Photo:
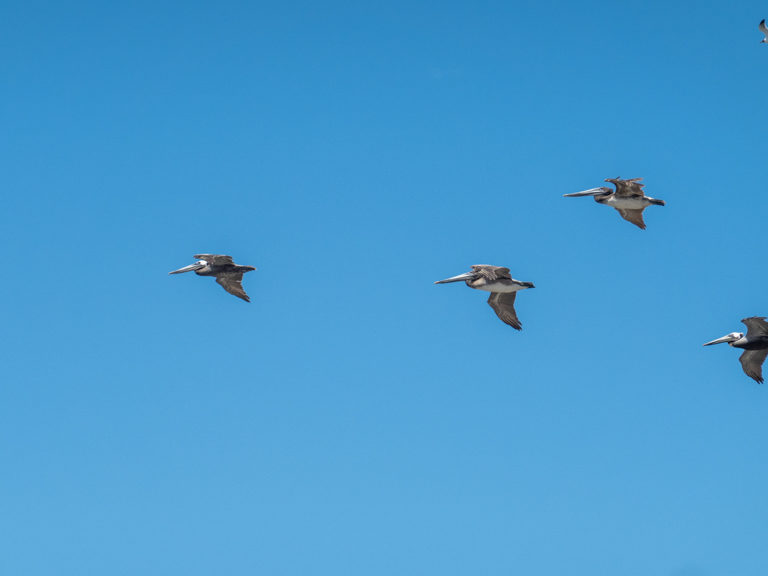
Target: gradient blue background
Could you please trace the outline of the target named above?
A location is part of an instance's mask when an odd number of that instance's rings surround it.
[[[11,575],[407,575],[764,576],[768,571],[768,390],[743,375],[736,350],[700,344],[738,329],[744,316],[767,315],[765,256],[768,55],[756,25],[768,12],[765,2],[392,2],[385,5],[343,3],[38,2],[4,2],[0,14],[0,161],[2,269],[2,384],[0,388],[0,573]],[[537,284],[516,300],[523,333],[501,324],[480,294],[461,285],[433,286],[432,281],[463,272],[474,262],[510,266],[513,276]],[[667,200],[667,206],[648,208],[644,233],[591,200],[561,198],[614,177],[645,177],[647,194]],[[253,303],[238,301],[207,278],[166,275],[199,252],[224,253],[258,268],[243,281]]]

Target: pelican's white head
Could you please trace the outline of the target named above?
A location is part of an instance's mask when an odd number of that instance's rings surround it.
[[[204,260],[199,260],[193,264],[184,267],[173,271],[169,272],[169,274],[176,274],[183,273],[191,271],[195,271],[205,267],[208,263]]]
[[[705,343],[704,346],[707,346],[715,344],[723,343],[727,343],[732,346],[734,341],[735,342],[743,337],[743,333],[737,332],[733,332],[715,340]]]

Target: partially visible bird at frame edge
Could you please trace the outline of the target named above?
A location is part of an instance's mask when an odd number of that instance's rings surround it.
[[[243,274],[257,269],[255,267],[238,265],[234,263],[232,257],[227,255],[203,254],[198,254],[193,257],[199,260],[195,263],[173,271],[168,274],[178,274],[193,271],[198,275],[203,276],[212,276],[216,278],[216,282],[224,288],[229,293],[249,303],[250,299],[242,286]]]
[[[759,30],[764,34],[764,38],[762,39],[760,43],[764,43],[768,44],[768,28],[766,25],[766,20],[764,19],[760,22],[759,26]]]
[[[705,343],[704,346],[708,346],[721,343],[727,343],[732,347],[744,350],[739,359],[745,374],[759,383],[763,383],[762,366],[768,354],[768,324],[765,317],[751,317],[740,320],[748,327],[746,335],[740,332],[734,332],[712,341]]]
[[[651,205],[665,206],[665,201],[645,196],[643,190],[644,184],[640,184],[641,178],[626,179],[614,178],[609,178],[604,181],[615,184],[615,191],[608,187],[601,187],[564,195],[564,197],[570,197],[593,196],[596,202],[616,209],[624,219],[644,230],[646,226],[643,219],[643,212],[645,208]]]
[[[522,330],[522,325],[517,316],[514,306],[517,291],[535,287],[532,282],[524,282],[511,278],[509,268],[489,265],[472,265],[470,272],[435,282],[435,284],[442,284],[463,281],[471,288],[491,292],[487,302],[502,321],[517,330]]]

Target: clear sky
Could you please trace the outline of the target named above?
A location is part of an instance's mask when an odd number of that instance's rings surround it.
[[[39,2],[5,1],[0,9],[0,238],[3,248],[0,413],[0,574],[29,576],[266,574],[273,576],[341,575],[762,576],[768,573],[768,390],[743,375],[736,350],[701,343],[742,328],[744,316],[768,315],[764,233],[768,203],[768,50],[756,25],[768,14],[766,2],[279,2]],[[522,333],[501,324],[480,293],[460,284],[432,285],[477,263],[509,266],[514,277],[537,284],[516,299]],[[561,197],[617,177],[645,177],[647,193],[668,203],[646,209],[646,232],[590,200]],[[166,275],[200,252],[231,254],[237,262],[259,267],[244,278],[250,305],[227,294],[209,278]]]

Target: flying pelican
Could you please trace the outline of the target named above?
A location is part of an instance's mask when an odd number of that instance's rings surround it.
[[[766,25],[766,20],[764,19],[760,22],[759,27],[760,30],[765,36],[761,41],[760,43],[767,43],[768,45],[768,28]]]
[[[599,187],[576,193],[564,194],[564,197],[594,196],[596,202],[612,207],[618,210],[622,218],[634,224],[642,229],[646,228],[643,218],[643,210],[651,204],[665,206],[665,201],[645,196],[643,190],[644,184],[638,183],[643,178],[636,178],[623,180],[619,178],[613,179],[609,178],[604,181],[615,184],[616,190],[612,190],[608,187]]]
[[[768,324],[765,317],[751,317],[740,320],[748,327],[746,336],[740,332],[734,332],[722,337],[704,344],[706,346],[721,343],[728,343],[731,347],[745,349],[740,359],[744,373],[759,383],[763,383],[762,370],[762,365],[768,355]]]
[[[489,265],[471,265],[472,271],[457,276],[434,282],[438,284],[465,281],[470,288],[491,292],[487,302],[502,321],[517,330],[521,330],[522,326],[515,312],[514,305],[517,291],[535,287],[532,282],[524,282],[512,279],[508,268]]]
[[[176,274],[194,271],[197,275],[206,276],[212,276],[216,277],[216,282],[222,286],[229,293],[248,302],[251,302],[241,284],[244,273],[257,269],[251,266],[243,266],[234,264],[232,257],[225,255],[203,254],[193,256],[199,260],[195,263],[173,271],[168,274]]]

